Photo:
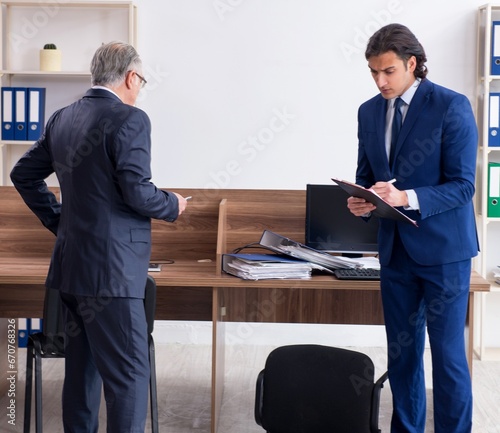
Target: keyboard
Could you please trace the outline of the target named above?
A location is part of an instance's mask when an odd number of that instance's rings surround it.
[[[366,268],[357,268],[355,269],[335,269],[334,273],[337,278],[341,280],[380,280],[380,269]]]

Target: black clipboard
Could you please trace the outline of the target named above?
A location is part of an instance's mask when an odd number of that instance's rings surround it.
[[[398,210],[392,206],[371,190],[350,182],[343,180],[332,178],[332,180],[336,183],[346,192],[351,196],[361,198],[363,198],[377,207],[373,212],[373,214],[379,217],[392,219],[409,223],[418,228],[417,222]]]

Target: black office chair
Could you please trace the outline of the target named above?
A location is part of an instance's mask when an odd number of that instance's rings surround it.
[[[374,366],[372,360],[365,354],[350,350],[319,345],[291,345],[277,348],[270,353],[266,361],[265,368],[259,373],[256,386],[255,421],[269,433],[379,433],[378,423],[381,389],[388,376],[385,372],[374,384]]]
[[[155,279],[148,275],[146,283],[144,304],[147,323],[149,353],[150,373],[150,399],[151,421],[151,429],[152,433],[159,433],[158,413],[157,392],[156,370],[155,357],[155,348],[153,336],[155,312],[156,310],[156,295],[157,289]]]
[[[26,368],[24,425],[24,433],[30,433],[33,372],[33,359],[35,363],[34,375],[35,379],[35,413],[36,433],[42,433],[42,359],[49,358],[64,358],[64,327],[61,315],[61,308],[60,291],[52,289],[46,289],[44,302],[43,325],[43,331],[29,335],[27,345]],[[148,328],[149,360],[151,373],[150,378],[150,393],[151,427],[152,433],[158,433],[159,429],[158,422],[158,414],[155,357],[155,348],[152,334],[154,327],[154,318],[156,306],[156,282],[149,274],[146,283],[144,304]]]

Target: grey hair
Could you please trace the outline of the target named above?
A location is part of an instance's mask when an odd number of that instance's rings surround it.
[[[125,78],[128,71],[142,68],[142,62],[138,53],[132,45],[126,43],[114,41],[100,46],[95,53],[91,62],[90,68],[91,76],[91,82],[92,86],[99,85],[104,86],[109,85],[111,86],[120,84]]]

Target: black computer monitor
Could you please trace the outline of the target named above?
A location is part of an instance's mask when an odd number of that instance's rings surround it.
[[[322,185],[308,184],[306,191],[306,216],[305,239],[306,245],[315,249],[329,252],[355,256],[363,254],[372,254],[378,252],[377,234],[379,221],[377,217],[372,217],[367,221],[352,214],[347,207],[348,194],[336,185]]]

